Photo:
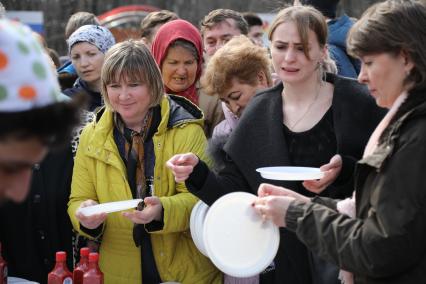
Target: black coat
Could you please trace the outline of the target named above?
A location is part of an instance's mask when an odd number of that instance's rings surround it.
[[[287,225],[313,250],[325,258],[354,273],[356,284],[385,284],[425,283],[426,257],[426,187],[424,179],[426,164],[426,90],[417,92],[411,92],[406,101],[402,104],[389,125],[383,133],[379,144],[373,153],[360,161],[356,173],[356,218],[350,218],[345,215],[336,213],[336,201],[319,198],[314,203],[302,205],[291,204],[287,213]],[[323,203],[326,207],[316,204]]]
[[[271,183],[293,189],[294,182],[265,180],[255,170],[261,167],[290,165],[289,156],[283,130],[282,97],[283,84],[280,84],[256,95],[245,110],[237,127],[231,135],[224,148],[228,158],[224,169],[216,176],[207,170],[204,163],[198,163],[186,184],[189,190],[209,205],[225,194],[234,191],[246,191],[257,195],[258,186],[264,182]],[[366,88],[354,80],[328,74],[327,81],[334,85],[334,91],[332,104],[333,112],[333,122],[337,144],[337,153],[342,155],[344,163],[341,175],[335,183],[334,197],[339,196],[349,196],[352,192],[352,175],[355,161],[361,158],[365,146],[372,132],[385,113],[385,110],[378,108]],[[298,283],[303,284],[312,283],[307,249],[297,238],[295,234],[285,229],[281,229],[281,239],[279,251],[275,259],[275,281],[267,281],[271,283]],[[302,194],[310,194],[306,189]]]
[[[33,175],[30,192],[25,202],[17,204],[11,202],[4,204],[0,207],[0,241],[2,245],[2,254],[8,263],[9,275],[43,283],[47,283],[47,274],[52,270],[55,263],[55,252],[60,251],[66,251],[69,269],[72,269],[72,239],[73,235],[72,228],[67,212],[67,204],[69,196],[73,164],[72,150],[68,148],[55,153],[49,153],[43,162],[33,170]]]

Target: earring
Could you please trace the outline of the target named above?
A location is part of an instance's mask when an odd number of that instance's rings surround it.
[[[323,85],[326,80],[326,72],[324,67],[324,63],[323,61],[319,61],[317,64],[318,74],[318,83],[319,81],[320,85]]]

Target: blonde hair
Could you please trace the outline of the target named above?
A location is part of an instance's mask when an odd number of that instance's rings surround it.
[[[117,44],[110,48],[106,54],[101,74],[101,90],[106,106],[112,109],[107,92],[107,85],[122,80],[123,78],[127,78],[133,81],[139,81],[147,84],[152,100],[151,106],[159,105],[164,94],[164,88],[160,70],[149,50],[142,42],[132,40],[128,40]]]
[[[201,83],[206,93],[210,95],[221,94],[231,87],[231,83],[234,78],[241,83],[252,85],[256,84],[259,72],[264,72],[269,87],[272,83],[270,71],[271,65],[267,50],[254,44],[250,39],[243,35],[233,37],[233,38],[216,52],[209,61],[206,67],[204,74],[201,79]]]

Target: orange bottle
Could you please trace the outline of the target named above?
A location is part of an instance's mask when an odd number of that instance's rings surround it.
[[[80,249],[80,260],[77,264],[73,272],[73,283],[76,284],[82,284],[83,282],[83,277],[84,273],[88,270],[88,258],[90,250],[86,247],[84,247]]]
[[[83,278],[83,284],[103,284],[103,274],[98,265],[99,255],[98,253],[90,253],[89,256],[89,267],[88,271],[84,273]]]
[[[7,263],[2,257],[1,252],[1,242],[0,245],[0,284],[7,284],[7,278],[8,274]]]
[[[54,268],[48,275],[48,284],[71,284],[73,283],[72,278],[72,274],[68,269],[66,265],[66,252],[60,251],[61,252],[56,252],[56,263]]]

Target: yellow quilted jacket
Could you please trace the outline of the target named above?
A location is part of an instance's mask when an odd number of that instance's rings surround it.
[[[162,281],[174,281],[182,283],[222,283],[222,275],[207,258],[200,253],[193,243],[189,229],[189,221],[192,208],[197,201],[196,197],[189,193],[183,183],[175,183],[172,173],[165,166],[166,161],[175,154],[190,152],[197,154],[202,160],[206,159],[205,152],[206,140],[202,126],[203,113],[184,99],[166,95],[161,102],[161,122],[153,138],[155,158],[154,177],[154,194],[160,198],[164,212],[164,228],[160,231],[150,232],[155,261]],[[98,121],[93,122],[86,126],[81,135],[79,147],[76,154],[68,212],[75,229],[81,234],[90,237],[80,230],[79,222],[75,217],[75,213],[81,202],[91,199],[101,203],[132,199],[131,191],[127,179],[126,170],[113,138],[113,113],[107,108]],[[141,249],[135,246],[132,236],[133,224],[119,212],[109,214],[103,226],[100,254],[100,267],[104,274],[105,283],[142,284],[141,267]],[[192,108],[192,114],[197,114],[196,118],[188,112],[187,108]]]

